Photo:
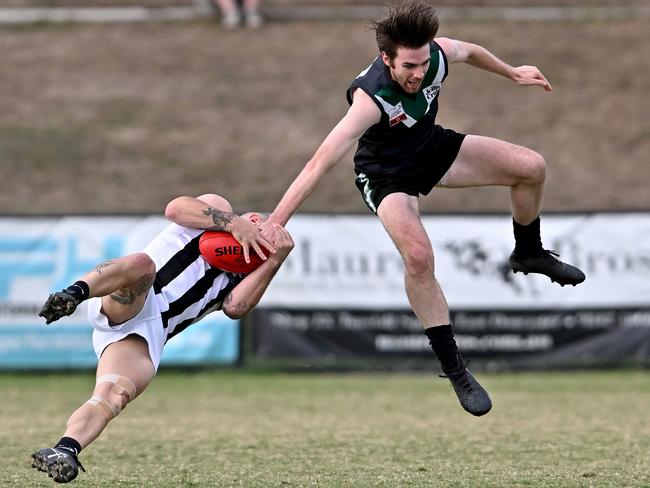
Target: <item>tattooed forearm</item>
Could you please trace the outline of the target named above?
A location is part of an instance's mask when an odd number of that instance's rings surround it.
[[[108,260],[96,266],[94,269],[97,273],[101,275],[102,274],[104,269],[114,264],[114,262],[110,260]]]
[[[208,207],[207,209],[202,211],[204,215],[211,217],[215,225],[209,229],[212,230],[225,230],[226,226],[233,220],[234,214],[230,212],[221,211],[212,207]]]
[[[245,314],[253,308],[253,304],[249,302],[244,301],[237,303],[233,303],[232,292],[226,296],[223,302],[223,310],[228,309],[228,314],[237,317],[241,316]]]
[[[131,285],[117,290],[110,295],[112,299],[123,305],[129,305],[134,303],[137,297],[149,290],[152,285],[155,278],[155,272],[142,277]]]

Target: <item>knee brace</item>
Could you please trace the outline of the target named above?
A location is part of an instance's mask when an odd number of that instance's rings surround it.
[[[106,374],[97,378],[96,385],[105,382],[113,383],[107,399],[99,395],[94,395],[86,402],[96,408],[109,420],[117,416],[126,404],[122,405],[122,397],[126,395],[127,402],[133,399],[136,394],[136,388],[132,381],[125,377],[117,374]]]

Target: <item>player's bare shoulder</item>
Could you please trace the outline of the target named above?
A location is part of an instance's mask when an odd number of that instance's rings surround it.
[[[463,57],[462,42],[455,39],[444,37],[439,37],[434,39],[434,40],[440,47],[444,53],[447,59],[448,63],[454,63],[466,61]]]
[[[348,112],[347,116],[352,118],[367,128],[377,123],[381,120],[381,112],[377,105],[363,89],[358,88],[353,91],[352,96],[353,102]]]

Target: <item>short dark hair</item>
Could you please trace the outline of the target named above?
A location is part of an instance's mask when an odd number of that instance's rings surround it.
[[[382,19],[369,21],[370,28],[375,31],[379,50],[384,52],[393,60],[397,54],[397,50],[400,46],[412,49],[421,47],[432,41],[438,31],[439,23],[435,8],[419,0],[406,0],[390,7],[386,16]]]

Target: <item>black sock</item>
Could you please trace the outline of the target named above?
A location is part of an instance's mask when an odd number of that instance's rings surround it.
[[[86,300],[89,296],[89,287],[87,283],[80,280],[71,285],[65,289],[63,291],[76,298],[80,302]]]
[[[441,364],[444,373],[455,370],[462,366],[460,356],[453,334],[451,323],[445,325],[430,327],[424,331],[428,338],[433,351]]]
[[[513,219],[513,227],[515,239],[515,254],[521,257],[527,257],[537,255],[543,250],[540,231],[540,219],[539,215],[534,221],[527,225],[522,225],[518,223]]]
[[[61,448],[67,450],[71,452],[76,456],[78,455],[81,450],[81,446],[78,441],[70,437],[62,437],[54,447],[57,448]]]

